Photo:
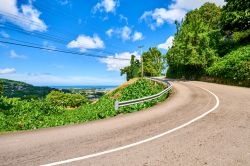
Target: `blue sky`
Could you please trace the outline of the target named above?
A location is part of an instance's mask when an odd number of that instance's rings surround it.
[[[59,49],[87,54],[102,56],[109,56],[109,58],[97,58],[41,50],[0,43],[0,78],[5,78],[27,82],[36,85],[117,85],[125,82],[125,77],[121,77],[119,69],[127,65],[130,61],[114,59],[113,57],[125,59],[129,59],[131,54],[135,54],[139,58],[140,54],[137,46],[144,45],[143,51],[147,51],[149,47],[158,47],[165,54],[168,49],[172,44],[173,36],[176,30],[173,22],[184,18],[186,12],[199,7],[206,2],[213,2],[219,5],[224,5],[224,0],[134,0],[39,0],[0,0],[0,41],[17,42],[23,43],[27,42],[51,49]]]

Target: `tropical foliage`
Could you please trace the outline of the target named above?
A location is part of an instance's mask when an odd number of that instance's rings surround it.
[[[0,97],[0,132],[5,131],[24,130],[33,129],[56,126],[83,122],[105,118],[115,116],[120,113],[125,113],[137,111],[148,107],[153,105],[158,102],[163,100],[169,95],[164,95],[159,99],[141,104],[137,104],[129,107],[124,107],[115,112],[114,105],[115,100],[123,101],[124,100],[133,99],[157,93],[163,90],[165,87],[164,85],[157,83],[144,79],[140,79],[132,84],[124,88],[119,88],[111,93],[107,94],[102,97],[95,103],[83,102],[81,106],[77,108],[73,109],[66,109],[64,104],[61,105],[60,101],[64,101],[66,99],[60,100],[67,95],[60,92],[52,92],[48,95],[46,99],[34,100],[23,100],[19,98],[12,98]]]
[[[73,108],[78,107],[88,102],[88,99],[85,97],[79,94],[71,94],[58,91],[52,91],[46,96],[46,100],[50,102],[54,105],[63,107],[68,108]]]
[[[121,69],[121,75],[122,75],[126,74],[126,77],[127,81],[133,78],[138,77],[139,77],[140,73],[140,69],[141,65],[138,59],[135,59],[135,55],[131,55],[130,65],[125,67]]]
[[[250,16],[250,2],[245,0],[242,1],[238,0],[226,0],[226,5],[222,8],[216,6],[215,4],[207,3],[198,9],[188,12],[183,23],[177,23],[177,32],[174,39],[173,46],[167,53],[167,61],[169,65],[166,76],[178,78],[184,77],[187,79],[199,79],[202,77],[210,77],[210,80],[220,80],[220,82],[225,83],[248,86],[250,85],[249,78],[249,60],[250,22],[249,24]]]
[[[250,27],[250,21],[249,23],[250,17],[250,1],[248,0],[225,0],[226,4],[223,8],[222,13],[222,29],[225,31],[231,31],[231,32],[248,30]]]
[[[142,57],[143,61],[143,75],[146,76],[152,77],[153,76],[159,76],[161,75],[164,68],[164,58],[162,54],[158,49],[154,47],[155,48],[149,48],[149,50],[148,51],[143,53]],[[141,76],[141,69],[142,65],[140,61],[136,59],[134,55],[132,55],[131,58],[130,65],[125,67],[121,69],[121,75],[127,74],[126,75],[127,80]]]
[[[209,68],[207,70],[208,74],[213,77],[223,79],[230,80],[230,82],[235,82],[235,84],[241,84],[246,86],[250,86],[250,44],[246,46],[242,46],[226,55],[222,58],[216,62]]]
[[[154,48],[149,48],[149,51],[143,53],[143,68],[144,76],[150,76],[148,77],[156,76],[160,76],[164,68],[164,65],[163,56],[159,50],[157,48],[153,47]]]
[[[215,5],[216,4],[206,3],[200,8],[192,11],[187,14],[185,20],[179,28],[175,36],[174,41],[173,47],[168,51],[167,56],[167,60],[169,67],[167,75],[173,77],[197,78],[204,73],[206,67],[210,66],[218,57],[217,49],[217,45],[221,37],[219,28],[219,24],[221,12],[220,8]]]

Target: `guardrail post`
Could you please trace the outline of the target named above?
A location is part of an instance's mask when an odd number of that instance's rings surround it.
[[[119,101],[116,100],[115,103],[115,110],[117,111],[119,108]]]

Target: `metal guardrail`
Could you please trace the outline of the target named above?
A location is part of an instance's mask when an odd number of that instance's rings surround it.
[[[153,81],[165,84],[169,85],[167,86],[169,87],[160,92],[154,95],[141,98],[137,99],[135,99],[127,101],[121,101],[123,102],[116,101],[115,104],[115,110],[117,110],[120,108],[118,107],[126,106],[134,104],[140,103],[151,100],[161,97],[162,95],[168,92],[172,89],[172,84],[166,80],[162,80],[157,78],[147,78],[145,79],[149,79]]]

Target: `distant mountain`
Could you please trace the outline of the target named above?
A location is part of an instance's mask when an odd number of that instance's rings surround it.
[[[38,98],[42,98],[46,96],[48,94],[53,90],[55,90],[55,88],[46,87],[34,86],[33,85],[18,81],[16,81],[5,79],[1,79],[0,77],[0,80],[3,84],[4,88],[4,92],[3,94],[4,96],[12,98],[13,97],[19,97],[25,99],[29,99],[33,98],[37,99]]]

